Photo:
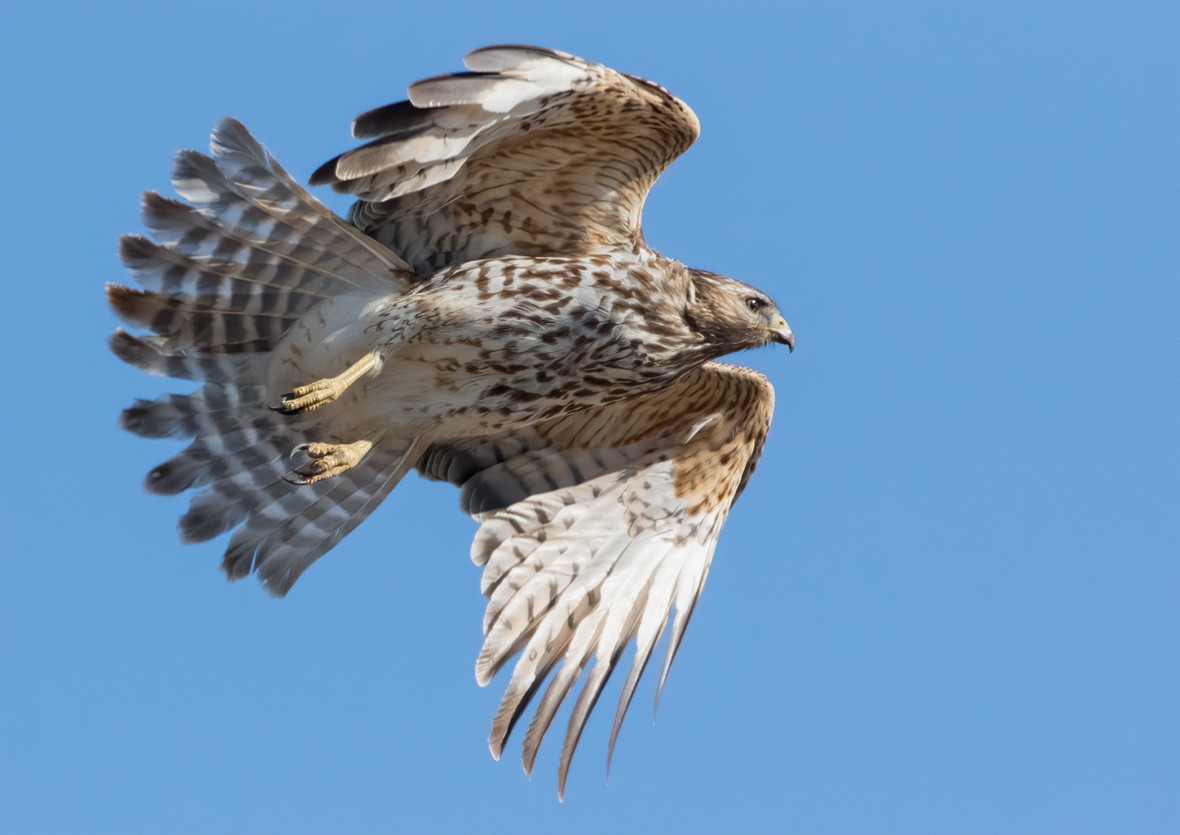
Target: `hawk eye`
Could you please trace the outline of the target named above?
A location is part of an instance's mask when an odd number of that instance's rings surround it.
[[[746,299],[746,306],[752,311],[758,311],[768,306],[768,302],[764,298],[751,296]]]

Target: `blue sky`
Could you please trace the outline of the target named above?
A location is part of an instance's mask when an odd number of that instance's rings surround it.
[[[5,370],[4,572],[0,592],[0,832],[448,832],[753,831],[857,833],[1175,832],[1180,824],[1180,436],[1180,13],[1175,3],[917,3],[653,4],[599,0],[580,12],[553,3],[5,4],[0,16],[5,301],[0,311]],[[280,601],[220,577],[218,545],[180,546],[173,528],[186,502],[143,495],[140,478],[179,446],[121,434],[114,418],[133,398],[184,387],[120,365],[103,346],[116,321],[103,304],[103,282],[122,279],[116,236],[139,230],[138,193],[168,189],[169,158],[178,147],[202,147],[220,116],[237,115],[299,177],[350,145],[348,121],[362,110],[402,98],[409,81],[458,68],[466,50],[506,40],[558,47],[658,81],[691,103],[704,125],[701,140],[658,184],[646,208],[648,241],[671,256],[754,283],[776,298],[798,336],[798,349],[740,356],[775,381],[779,408],[763,462],[724,532],[707,586],[653,724],[653,680],[642,685],[605,780],[609,709],[589,723],[563,805],[556,802],[552,740],[529,781],[519,769],[519,738],[498,765],[487,756],[486,735],[504,680],[481,691],[472,677],[483,605],[467,550],[473,530],[446,486],[409,482]]]

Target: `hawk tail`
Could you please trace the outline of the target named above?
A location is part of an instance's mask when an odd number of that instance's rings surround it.
[[[413,438],[386,436],[377,441],[357,465],[333,477],[309,484],[292,477],[292,452],[302,445],[323,440],[323,430],[309,421],[295,420],[257,408],[259,401],[250,400],[248,418],[225,386],[209,383],[192,396],[169,395],[152,402],[140,401],[123,412],[122,426],[143,435],[196,430],[196,438],[184,451],[150,471],[144,485],[152,493],[175,494],[191,488],[198,490],[177,528],[184,542],[204,542],[233,529],[221,566],[231,581],[255,573],[270,594],[283,597],[303,571],[367,517],[416,462],[424,447]]]
[[[179,526],[184,537],[189,529],[200,530],[206,518],[244,515],[244,523],[235,531],[224,554],[222,568],[231,581],[255,573],[268,592],[274,596],[283,597],[303,572],[364,520],[396,486],[416,462],[424,447],[413,438],[386,437],[377,443],[357,466],[323,481],[297,486],[274,479],[275,469],[265,464],[243,474],[241,481],[257,485],[243,509],[240,497],[235,499],[235,482],[215,483],[207,492],[197,495]],[[284,460],[279,467],[290,466]]]
[[[414,448],[413,439],[381,438],[356,466],[338,476],[311,484],[291,484],[291,454],[302,444],[333,440],[310,418],[279,415],[269,409],[266,376],[271,354],[289,328],[323,300],[347,294],[385,296],[408,288],[408,268],[400,258],[323,207],[289,176],[239,122],[226,118],[214,129],[209,156],[186,150],[176,156],[172,181],[186,203],[148,192],[143,199],[143,217],[152,237],[128,236],[121,240],[120,255],[142,290],[111,284],[106,291],[114,311],[126,322],[152,331],[144,336],[115,331],[110,346],[121,359],[150,372],[205,383],[194,392],[138,401],[122,413],[121,426],[141,436],[193,438],[187,449],[147,474],[146,489],[172,495],[191,488],[199,490],[178,528],[184,541],[203,541],[235,528],[223,565],[232,580],[255,571],[271,594],[283,595],[303,570],[362,520],[406,472],[403,460]]]
[[[226,382],[261,376],[264,357],[296,321],[324,299],[345,294],[388,295],[408,288],[408,267],[396,254],[364,235],[324,207],[293,180],[239,122],[225,118],[212,133],[211,156],[182,150],[175,159],[172,183],[187,203],[146,192],[143,199],[143,218],[152,238],[129,234],[120,241],[120,256],[143,290],[112,284],[106,289],[112,309],[128,324],[149,329],[152,335],[135,337],[119,329],[110,344],[120,358],[148,371],[183,378]]]

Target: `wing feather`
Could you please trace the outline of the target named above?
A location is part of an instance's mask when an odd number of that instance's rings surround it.
[[[477,679],[482,686],[518,651],[519,655],[488,740],[497,758],[515,724],[555,666],[526,734],[522,759],[529,770],[562,702],[589,667],[569,720],[559,761],[559,789],[563,792],[571,761],[588,717],[628,643],[635,641],[636,651],[621,692],[611,732],[611,753],[638,682],[663,631],[672,632],[659,681],[661,689],[704,583],[722,523],[753,468],[765,438],[774,402],[769,382],[750,370],[709,362],[663,392],[578,413],[505,436],[434,447],[418,462],[423,474],[462,485],[464,507],[482,522],[471,549],[474,561],[484,566],[482,589],[488,597],[484,644],[476,664]]]
[[[373,140],[322,165],[310,180],[359,197],[350,215],[356,225],[392,248],[423,272],[467,261],[508,254],[579,254],[613,248],[629,250],[642,240],[640,212],[647,193],[664,168],[695,141],[700,125],[687,105],[658,86],[562,52],[510,44],[479,49],[465,57],[466,72],[428,78],[409,86],[409,100],[371,110],[354,120],[354,136]]]

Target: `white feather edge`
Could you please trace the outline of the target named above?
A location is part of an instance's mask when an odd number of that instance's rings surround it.
[[[490,751],[498,759],[524,699],[536,689],[559,660],[561,665],[545,687],[523,743],[522,761],[530,773],[540,746],[559,707],[593,658],[593,665],[570,714],[559,763],[559,791],[563,791],[575,749],[596,700],[627,644],[634,640],[637,647],[616,707],[609,745],[608,765],[636,685],[661,635],[672,621],[672,635],[658,684],[661,689],[708,570],[720,522],[717,512],[689,519],[698,536],[687,538],[680,524],[637,537],[625,533],[622,494],[641,477],[653,486],[649,492],[674,499],[671,462],[660,462],[622,480],[614,472],[575,486],[535,496],[486,518],[473,547],[473,557],[485,564],[484,590],[490,596],[485,623],[487,638],[476,665],[477,682],[485,686],[502,663],[515,652],[520,652],[489,737]],[[557,581],[551,598],[543,596],[550,579]],[[585,536],[590,531],[597,547],[587,547]],[[518,584],[513,582],[514,571],[525,578]],[[569,578],[569,568],[577,566],[578,574]]]

